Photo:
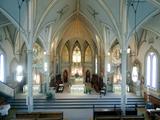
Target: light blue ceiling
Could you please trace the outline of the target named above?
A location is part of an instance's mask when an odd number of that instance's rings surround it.
[[[63,29],[56,29],[60,27],[63,28],[68,25],[64,23],[71,22],[72,20],[74,15],[78,15],[83,16],[83,19],[87,19],[86,20],[85,24],[91,24],[87,26],[93,25],[89,28],[94,32],[100,33],[100,38],[103,38],[102,27],[103,23],[104,24],[112,29],[111,31],[117,38],[118,32],[121,32],[122,26],[122,21],[120,20],[123,20],[122,16],[123,4],[124,0],[34,0],[33,3],[34,7],[33,8],[33,17],[34,15],[33,27],[35,34],[37,31],[37,35],[48,25],[51,23],[52,27],[52,34],[55,34],[57,32],[63,32]],[[138,4],[136,18],[136,28],[139,29],[143,26],[143,28],[149,28],[156,31],[160,31],[160,24],[159,20],[160,16],[153,17],[158,11],[160,8],[160,0],[139,0],[140,1]],[[8,23],[9,19],[11,23],[18,28],[19,20],[19,16],[18,11],[19,13],[18,4],[17,0],[1,0],[0,3],[0,12],[8,18],[8,21],[5,17],[1,18],[0,19],[0,25],[2,25],[6,23]],[[134,4],[136,7],[138,0],[132,0],[133,4],[133,6],[128,4],[127,3],[128,13],[128,36],[132,36],[134,32],[135,26],[135,13],[133,8]],[[26,1],[28,1],[29,0],[25,0],[25,1],[22,6],[21,13],[21,24],[26,34],[28,25],[27,22],[28,15],[27,12],[27,6]],[[91,27],[92,28],[96,29],[97,30],[92,30]]]
[[[128,6],[128,29],[130,34],[132,34],[133,31],[134,33],[135,27],[137,28],[145,22],[147,22],[147,20],[149,20],[155,13],[156,15],[157,8],[151,4],[146,1],[142,1],[144,2],[135,3],[134,2],[132,7],[132,5]],[[135,12],[136,9],[136,14]],[[136,21],[135,19],[136,17]]]
[[[160,35],[160,13],[158,13],[158,14],[152,17],[150,21],[149,21],[145,24],[143,26],[144,28],[151,31],[156,33],[156,34]]]

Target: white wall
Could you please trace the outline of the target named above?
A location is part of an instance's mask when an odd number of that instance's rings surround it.
[[[145,62],[145,56],[149,49],[150,49],[151,45],[158,53],[160,56],[160,36],[156,36],[158,35],[152,32],[148,31],[147,30],[147,34],[145,35],[143,35],[142,40],[145,40],[145,43],[144,41],[139,49],[139,53],[137,57],[139,61],[140,61],[142,66],[141,67],[142,71],[141,75],[144,76],[144,84],[145,82],[145,65],[146,67]],[[160,92],[156,91],[152,91],[152,90],[150,91],[153,95],[158,96],[160,95]],[[160,71],[160,67],[158,65],[158,67]],[[147,89],[144,87],[145,88],[144,91]],[[159,80],[158,84],[160,81],[160,80]],[[160,76],[158,77],[160,78]]]

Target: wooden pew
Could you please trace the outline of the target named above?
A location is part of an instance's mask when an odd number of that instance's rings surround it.
[[[63,112],[34,112],[30,113],[24,112],[22,113],[16,113],[16,120],[63,120]]]
[[[144,99],[147,103],[147,101],[149,97],[149,102],[151,102],[154,106],[154,108],[160,107],[160,99],[152,95],[148,95],[145,91],[144,93]]]
[[[134,106],[136,107],[130,108],[132,107],[126,108],[126,115],[124,116],[123,117],[122,112],[120,108],[116,108],[116,106],[113,108],[106,109],[96,108],[94,110],[94,120],[145,120],[144,115],[137,115],[137,105]]]
[[[40,113],[38,119],[36,120],[63,120],[63,112],[50,112],[52,113],[46,112],[48,113]]]
[[[96,120],[145,120],[144,116],[99,116],[94,119]]]
[[[143,115],[129,115],[127,116],[123,116],[122,115],[121,120],[145,120],[145,119]]]
[[[137,105],[133,106],[135,107],[127,107],[125,113],[125,115],[137,115]]]
[[[94,108],[94,120],[113,120],[114,117],[115,119],[116,120],[120,120],[121,112],[121,111],[122,110],[113,108],[107,109],[100,109],[96,108],[95,110]]]
[[[16,113],[16,120],[36,120],[36,117],[37,119],[39,114],[37,112],[33,113],[35,112],[30,113],[26,112],[21,112],[23,113],[19,112],[21,113]]]
[[[95,120],[121,120],[121,116],[99,116],[94,119]]]

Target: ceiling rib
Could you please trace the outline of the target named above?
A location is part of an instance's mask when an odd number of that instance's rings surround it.
[[[109,17],[111,20],[116,29],[118,37],[120,38],[121,34],[120,36],[120,32],[118,26],[114,17],[111,11],[108,7],[108,5],[107,7],[103,1],[98,1],[98,2],[102,7],[105,11],[107,14],[108,12]]]

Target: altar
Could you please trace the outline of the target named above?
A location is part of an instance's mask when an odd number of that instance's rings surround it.
[[[33,85],[33,89],[32,89],[34,94],[37,93],[35,94],[40,93],[40,85]],[[27,93],[28,91],[28,85],[24,85],[23,90],[24,93]]]
[[[70,88],[70,90],[71,94],[78,95],[84,94],[85,86],[83,83],[83,78],[82,77],[79,77],[72,79],[73,80],[72,83],[73,83]]]
[[[72,85],[71,88],[71,94],[78,95],[84,94],[85,85],[83,84],[81,85]]]
[[[121,92],[121,85],[119,84],[113,84],[113,92]],[[129,87],[130,86],[126,85],[126,91],[129,92]]]

